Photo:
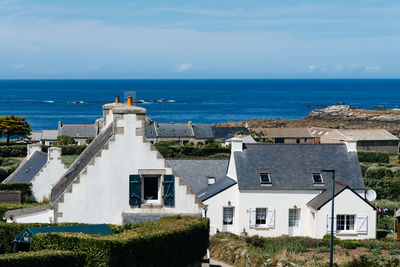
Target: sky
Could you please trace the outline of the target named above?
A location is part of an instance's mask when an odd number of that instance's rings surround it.
[[[252,0],[246,1],[231,0],[139,1],[71,0],[67,1],[53,0],[0,0],[0,79],[144,79],[271,78],[400,78],[400,0],[375,1],[367,0],[323,0],[319,1],[297,0]]]

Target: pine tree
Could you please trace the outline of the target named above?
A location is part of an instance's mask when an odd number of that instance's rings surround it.
[[[0,117],[0,137],[6,137],[7,139],[7,146],[9,143],[10,139],[12,139],[18,137],[24,137],[30,134],[31,130],[29,123],[27,122],[25,117],[10,115],[12,116],[6,116]]]

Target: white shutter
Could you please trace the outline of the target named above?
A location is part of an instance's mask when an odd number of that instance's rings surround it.
[[[368,229],[368,216],[366,215],[357,215],[356,220],[356,229],[358,233],[367,233]]]
[[[210,224],[210,234],[209,232],[210,236],[212,235],[215,235],[217,233],[216,229],[216,225],[214,224]]]
[[[269,208],[267,211],[267,216],[266,220],[268,227],[272,227],[271,228],[275,227],[275,209]]]
[[[326,229],[326,233],[331,233],[331,216],[327,215],[327,220],[326,224],[327,228]],[[336,231],[336,217],[334,217],[334,227],[333,229],[335,233]]]
[[[250,227],[255,227],[256,221],[256,208],[250,208],[249,211],[250,211],[249,214],[249,223]]]

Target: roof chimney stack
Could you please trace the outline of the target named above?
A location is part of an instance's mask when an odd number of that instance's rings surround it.
[[[115,103],[120,103],[120,100],[118,96],[115,98]]]
[[[129,106],[133,106],[132,101],[132,96],[128,96],[128,100],[127,105]]]
[[[348,152],[357,152],[357,139],[349,138],[343,140],[345,145],[346,145],[347,151]]]

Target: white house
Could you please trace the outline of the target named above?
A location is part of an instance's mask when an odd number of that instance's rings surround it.
[[[66,167],[61,160],[61,149],[56,147],[50,147],[47,154],[40,151],[41,150],[40,146],[28,145],[28,155],[15,171],[3,181],[3,183],[24,182],[32,184],[32,194],[35,201],[40,202],[44,200],[44,198],[49,199],[52,188],[61,175],[66,171]]]
[[[200,191],[197,195],[207,207],[207,215],[210,219],[211,229],[239,234],[243,232],[253,235],[268,236],[272,237],[281,235],[302,236],[321,238],[330,231],[330,221],[332,174],[322,170],[334,170],[337,183],[335,187],[335,235],[340,238],[360,239],[376,237],[376,210],[365,200],[365,187],[359,164],[354,141],[346,144],[312,144],[308,145],[294,144],[243,144],[241,139],[234,139],[230,160],[226,177]]]
[[[51,221],[56,222],[105,223],[119,224],[155,220],[163,216],[178,214],[196,216],[202,216],[203,204],[179,176],[173,170],[149,141],[144,137],[145,129],[146,109],[133,106],[129,100],[128,105],[116,103],[103,105],[103,112],[104,126],[102,130],[64,174],[60,176],[57,182],[52,189],[50,205],[38,211],[26,212],[22,210],[8,211],[5,215],[8,221],[12,220],[18,222],[23,215],[24,221],[47,222]]]

